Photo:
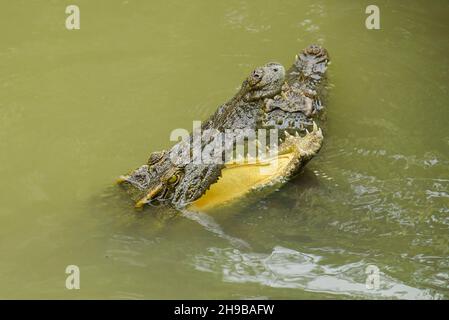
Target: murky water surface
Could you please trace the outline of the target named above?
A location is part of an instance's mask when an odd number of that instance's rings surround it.
[[[365,2],[350,1],[156,1],[71,1],[81,8],[81,30],[65,30],[65,4],[60,1],[21,1],[3,1],[0,7],[0,253],[0,298],[419,298],[449,298],[449,175],[448,22],[449,6],[447,1],[376,1],[381,10],[381,31],[365,29]],[[192,120],[204,119],[233,94],[251,68],[275,60],[289,66],[298,51],[314,41],[327,47],[332,57],[327,132],[324,148],[301,175],[267,197],[252,196],[207,216],[188,213],[169,219],[161,219],[170,212],[135,212],[130,201],[111,185],[117,176],[144,162],[150,151],[170,146],[169,134],[173,128],[191,128]],[[81,290],[65,290],[65,268],[72,263],[81,268]],[[378,268],[380,288],[372,291],[365,284],[369,264]]]

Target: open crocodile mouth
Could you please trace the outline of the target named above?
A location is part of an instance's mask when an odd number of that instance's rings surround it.
[[[215,183],[196,201],[189,205],[188,209],[199,211],[204,211],[212,209],[223,204],[228,203],[241,197],[252,190],[260,188],[276,182],[281,179],[284,171],[294,158],[294,153],[287,153],[266,159],[259,159],[254,163],[230,164],[225,166],[222,171],[222,175],[219,180]]]
[[[287,71],[288,75],[285,83],[281,87],[280,80],[285,80],[285,71],[280,64],[268,64],[258,69],[242,84],[241,89],[230,101],[220,106],[203,127],[207,130],[250,129],[275,129],[282,130],[281,136],[285,138],[274,153],[270,152],[269,157],[252,158],[242,162],[222,164],[221,159],[219,163],[198,163],[185,156],[186,164],[173,163],[171,155],[179,156],[176,148],[162,152],[153,152],[147,164],[126,175],[120,177],[117,182],[122,185],[136,202],[136,209],[148,205],[166,204],[179,209],[184,208],[205,211],[240,198],[255,189],[285,181],[300,171],[309,160],[317,154],[321,147],[323,139],[321,131],[313,121],[313,130],[304,136],[298,136],[313,119],[318,120],[319,111],[323,109],[320,99],[322,81],[328,64],[328,55],[325,49],[312,45],[302,51],[291,68]],[[201,152],[212,153],[210,148],[215,148],[208,135],[204,144],[200,143]],[[256,87],[259,82],[266,86]],[[295,136],[289,135],[291,131],[296,132]]]
[[[285,134],[285,139],[281,142],[276,150],[271,150],[266,157],[246,159],[243,161],[228,163],[221,169],[221,175],[215,183],[211,184],[207,190],[197,199],[186,204],[187,209],[198,211],[206,211],[231,202],[238,199],[253,190],[272,185],[281,182],[295,174],[312,158],[318,153],[322,145],[323,139],[323,133],[314,122],[312,132],[306,131],[305,136]],[[121,177],[118,182],[122,183],[132,198],[142,204],[151,203],[147,201],[142,202],[142,200],[153,196],[144,195],[148,193],[150,178],[147,165],[143,165],[131,174],[125,177]],[[138,205],[139,208],[143,206]]]
[[[222,170],[222,174],[218,181],[210,186],[210,188],[198,199],[189,205],[188,209],[199,211],[207,211],[240,198],[251,191],[283,181],[286,177],[290,177],[301,169],[305,163],[313,157],[320,150],[323,139],[322,131],[314,124],[314,129],[303,137],[288,135],[280,147],[279,152],[263,159],[256,159],[256,161],[226,164]]]

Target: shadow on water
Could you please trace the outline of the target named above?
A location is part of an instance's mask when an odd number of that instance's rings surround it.
[[[212,245],[202,246],[196,254],[189,254],[184,262],[195,270],[219,275],[225,283],[255,283],[272,288],[297,289],[325,294],[369,298],[426,299],[442,298],[430,289],[422,290],[394,277],[399,272],[388,266],[388,261],[395,252],[383,252],[364,239],[373,235],[395,237],[394,233],[378,234],[380,225],[359,215],[357,221],[349,219],[341,222],[342,217],[335,213],[342,209],[355,213],[361,210],[370,211],[384,202],[375,200],[383,195],[380,186],[375,187],[375,180],[369,179],[369,183],[353,173],[339,172],[347,177],[348,185],[336,187],[330,174],[309,168],[279,189],[250,195],[247,199],[221,208],[210,214],[185,210],[180,212],[164,207],[152,207],[138,213],[132,208],[132,203],[126,195],[115,188],[110,189],[93,201],[97,207],[95,211],[104,217],[102,212],[108,212],[109,222],[118,227],[109,240],[112,244],[105,254],[116,261],[132,266],[149,267],[141,249],[152,247],[166,237],[174,237],[173,241],[180,241],[172,234],[184,229],[192,230],[192,222],[217,239]],[[379,287],[375,289],[367,288],[367,268],[370,264],[379,269]],[[183,232],[193,244],[196,239],[205,235]],[[362,182],[368,186],[364,192],[354,186]],[[336,199],[355,198],[350,204]]]

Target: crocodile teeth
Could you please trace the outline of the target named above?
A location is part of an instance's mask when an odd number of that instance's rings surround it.
[[[288,138],[292,136],[287,132],[285,132],[285,134],[286,138]]]
[[[297,132],[295,132],[295,136],[298,137],[299,137],[299,133]]]
[[[310,133],[307,128],[305,130],[307,134],[311,134]]]
[[[295,56],[295,61],[299,60],[299,58],[297,54]]]
[[[322,129],[320,128],[317,133],[317,135],[321,138],[323,138]]]
[[[313,132],[319,131],[318,130],[318,128],[315,122],[313,120]]]

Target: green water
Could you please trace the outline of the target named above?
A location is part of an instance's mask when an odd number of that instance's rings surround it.
[[[131,1],[17,1],[0,3],[0,298],[333,298],[449,298],[449,136],[448,59],[449,6],[447,1],[376,1],[381,13],[381,30],[366,30],[365,23],[367,1]],[[139,213],[132,208],[132,203],[111,184],[117,176],[143,163],[151,151],[170,146],[169,134],[173,128],[191,128],[193,120],[204,119],[233,94],[251,68],[274,60],[290,66],[296,53],[310,43],[319,43],[329,50],[332,60],[329,72],[331,88],[328,103],[328,122],[324,148],[302,174],[271,195],[261,198],[251,197],[206,216],[177,217],[165,220],[151,210]],[[81,30],[65,30],[65,6],[76,3],[81,9]],[[72,263],[81,268],[81,290],[67,290],[65,268]],[[367,265],[378,267],[380,286],[376,291],[365,287]]]

